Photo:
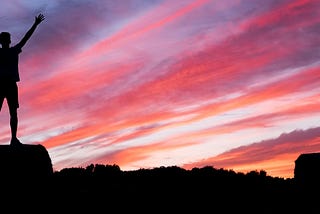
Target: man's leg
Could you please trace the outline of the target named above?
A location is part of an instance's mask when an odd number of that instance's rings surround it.
[[[11,145],[14,145],[21,144],[17,137],[18,118],[17,115],[17,108],[9,108],[10,114],[10,120],[11,136]]]
[[[11,133],[11,137],[12,139],[16,139],[17,137],[17,128],[18,124],[17,109],[10,109],[10,123]]]
[[[17,145],[21,144],[17,137],[18,120],[17,111],[18,107],[19,109],[18,94],[18,88],[16,83],[14,82],[9,85],[8,90],[9,92],[7,96],[7,100],[9,108],[10,115],[10,119],[11,137],[11,145]]]

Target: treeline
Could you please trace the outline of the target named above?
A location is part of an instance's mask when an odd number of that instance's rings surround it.
[[[175,166],[161,167],[157,167],[149,169],[141,169],[129,171],[122,171],[118,165],[112,165],[92,164],[84,168],[80,167],[67,168],[54,172],[51,183],[55,186],[55,190],[84,193],[111,192],[123,191],[127,194],[143,193],[147,195],[151,195],[155,193],[160,194],[177,194],[181,196],[185,196],[192,193],[201,195],[205,193],[209,194],[213,192],[223,195],[227,194],[229,198],[236,197],[240,197],[240,194],[248,193],[256,195],[261,195],[280,194],[285,193],[289,195],[294,193],[297,189],[294,179],[287,179],[276,177],[268,176],[265,171],[252,171],[247,173],[237,172],[231,170],[221,169],[217,169],[211,166],[207,166],[202,168],[195,168],[188,170]]]
[[[70,188],[74,187],[75,190],[81,187],[90,191],[95,191],[94,187],[96,186],[98,191],[105,186],[110,189],[114,186],[126,186],[128,189],[131,186],[142,188],[149,185],[155,187],[164,186],[161,188],[175,187],[202,188],[213,188],[218,189],[222,188],[227,189],[244,189],[255,191],[265,191],[269,192],[274,191],[288,191],[295,188],[297,186],[295,180],[292,178],[288,178],[274,177],[267,175],[266,171],[262,170],[258,171],[252,171],[245,173],[221,168],[217,169],[212,166],[207,166],[200,168],[194,168],[190,170],[187,170],[177,166],[172,166],[164,167],[164,166],[147,169],[142,168],[142,169],[127,171],[122,171],[118,165],[91,164],[86,167],[79,167],[65,168],[59,171],[55,171],[52,177],[52,181],[59,185],[66,185]]]
[[[235,183],[239,182],[242,183],[259,184],[268,183],[276,185],[290,185],[294,183],[294,179],[288,178],[274,177],[267,175],[266,171],[262,170],[258,171],[256,170],[245,173],[241,172],[236,172],[233,170],[229,170],[221,168],[217,169],[212,166],[207,166],[200,168],[194,168],[190,170],[187,170],[177,166],[164,166],[147,169],[143,168],[136,170],[124,171],[117,165],[90,164],[86,167],[77,167],[65,168],[59,171],[55,171],[53,174],[53,178],[59,180],[65,180],[77,178],[84,181],[88,179],[109,180],[107,179],[128,180],[134,179],[143,180],[158,180],[163,182],[180,181],[201,181],[230,182]]]

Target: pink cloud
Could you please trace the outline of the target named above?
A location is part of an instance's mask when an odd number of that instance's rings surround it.
[[[268,139],[261,142],[253,143],[247,146],[236,148],[211,158],[206,159],[192,164],[187,164],[183,167],[190,168],[209,165],[219,168],[233,169],[237,171],[244,171],[246,165],[251,166],[245,170],[245,171],[258,170],[266,170],[270,176],[279,176],[287,178],[293,177],[295,159],[302,153],[307,153],[317,151],[320,149],[320,128],[314,128],[306,130],[297,130],[290,133],[285,133],[275,139]],[[278,165],[277,161],[286,163],[284,166]],[[279,174],[281,170],[283,173]]]

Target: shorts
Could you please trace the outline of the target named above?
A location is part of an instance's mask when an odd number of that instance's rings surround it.
[[[18,87],[16,82],[6,81],[8,82],[0,82],[0,111],[1,109],[3,104],[4,98],[5,100],[6,98],[9,109],[15,109],[19,108],[18,93]]]

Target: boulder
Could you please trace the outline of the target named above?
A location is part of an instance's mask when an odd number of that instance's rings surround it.
[[[17,146],[7,145],[0,145],[0,179],[10,179],[14,180],[35,179],[41,180],[50,177],[53,173],[53,169],[51,159],[45,147],[39,144],[38,145],[22,144]]]

